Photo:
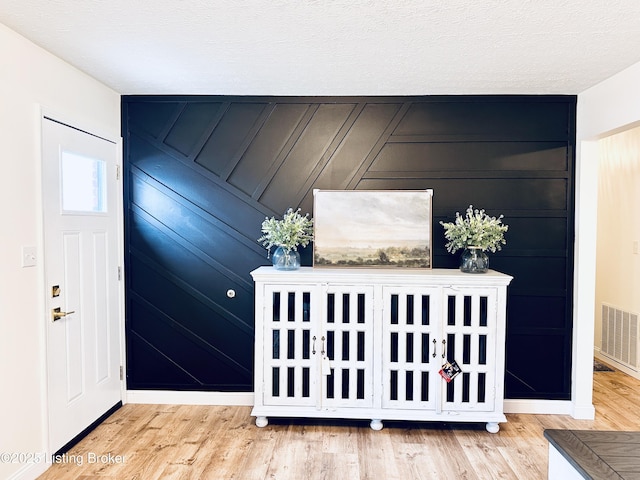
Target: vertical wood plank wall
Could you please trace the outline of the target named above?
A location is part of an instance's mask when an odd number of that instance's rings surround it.
[[[287,97],[173,96],[123,96],[122,107],[125,154],[125,195],[127,388],[221,391],[251,391],[253,376],[253,288],[249,271],[268,262],[265,250],[256,242],[264,216],[281,215],[290,206],[312,213],[312,189],[433,189],[433,267],[456,268],[458,257],[446,253],[440,220],[451,220],[471,203],[493,215],[503,214],[510,228],[504,250],[491,256],[491,267],[514,276],[508,295],[506,396],[510,398],[566,399],[570,398],[574,201],[575,96]],[[310,248],[303,252],[303,264],[311,265]],[[232,299],[226,295],[231,288],[237,294]]]

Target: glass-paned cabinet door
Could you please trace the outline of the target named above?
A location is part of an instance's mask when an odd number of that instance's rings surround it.
[[[390,287],[384,287],[383,295],[382,350],[384,356],[382,360],[383,408],[416,409],[435,410],[439,377],[438,372],[441,347],[439,331],[440,325],[440,316],[439,293],[437,288],[419,287]]]
[[[454,362],[460,367],[460,371],[445,387],[443,394],[443,410],[478,411],[493,411],[495,403],[495,367],[497,290],[490,288],[457,288],[451,287],[444,289],[443,333],[444,337],[443,352],[444,356],[443,361]]]
[[[331,285],[322,292],[324,305],[320,321],[321,329],[319,345],[321,358],[322,407],[367,407],[373,404],[373,286]]]
[[[264,304],[264,376],[263,401],[265,405],[315,405],[317,397],[317,378],[319,357],[314,346],[314,339],[317,335],[315,328],[315,320],[311,317],[318,307],[314,304],[318,301],[316,286],[312,285],[266,285]]]

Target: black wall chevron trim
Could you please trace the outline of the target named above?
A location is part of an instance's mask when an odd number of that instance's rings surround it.
[[[125,173],[125,220],[127,381],[129,389],[224,391],[251,391],[253,387],[253,286],[249,271],[268,262],[265,250],[256,242],[264,216],[282,215],[289,206],[312,213],[312,189],[433,189],[433,267],[456,268],[458,259],[446,251],[440,220],[451,220],[471,203],[493,215],[503,214],[509,227],[506,248],[491,256],[491,267],[514,276],[507,305],[506,390],[507,398],[570,399],[573,275],[575,124],[576,96],[549,96],[296,97],[171,96],[123,96],[122,103]],[[303,264],[311,265],[311,247],[302,252]]]

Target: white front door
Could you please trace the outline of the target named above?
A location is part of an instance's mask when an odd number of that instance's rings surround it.
[[[118,281],[119,250],[118,245],[118,182],[117,178],[118,144],[43,117],[42,124],[42,190],[44,221],[44,259],[47,318],[46,324],[49,442],[50,453],[55,453],[121,400],[120,375],[120,292]]]

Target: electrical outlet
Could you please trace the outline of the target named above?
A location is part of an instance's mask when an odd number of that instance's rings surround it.
[[[35,246],[22,246],[22,267],[32,267],[37,265],[37,254]]]
[[[637,240],[635,241],[633,241],[632,252],[634,254],[639,254],[639,241]]]

